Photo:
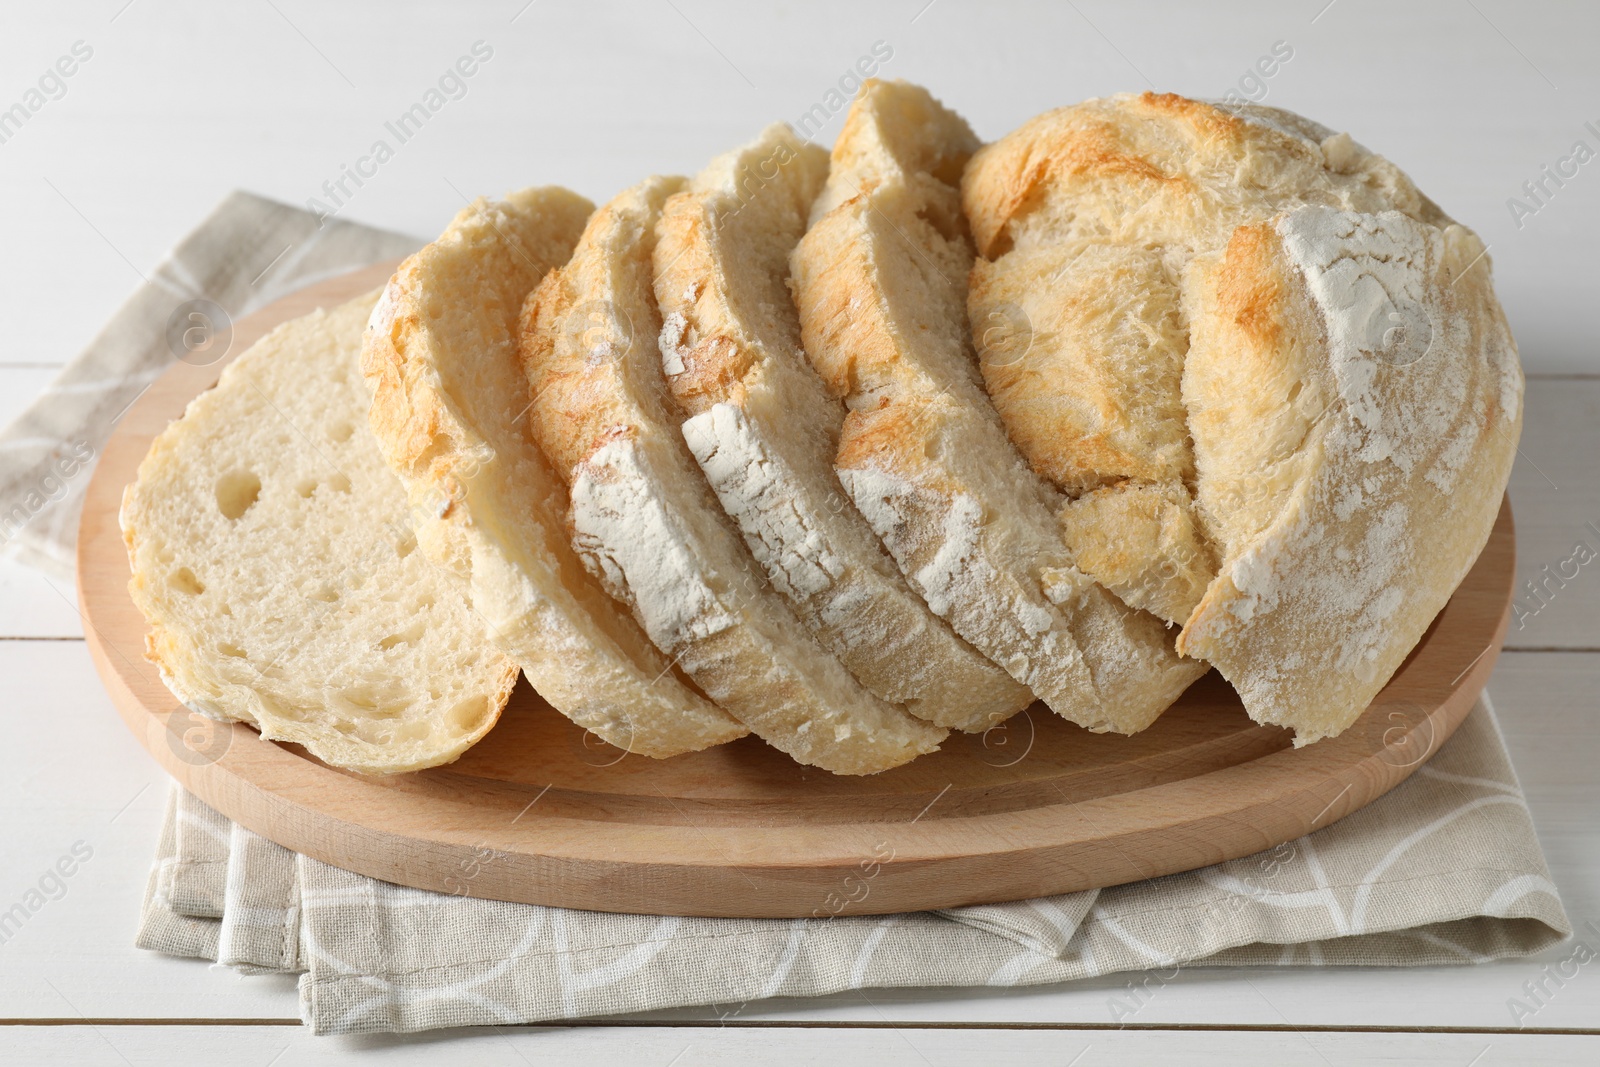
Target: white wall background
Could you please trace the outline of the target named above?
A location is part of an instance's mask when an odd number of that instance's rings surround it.
[[[1518,228],[1506,202],[1581,139],[1600,154],[1600,3],[1493,0],[1177,3],[981,4],[973,0],[743,4],[714,0],[643,0],[629,5],[557,0],[480,0],[464,3],[336,3],[329,0],[105,0],[27,5],[7,1],[0,10],[0,110],[14,104],[80,39],[94,54],[0,149],[0,363],[52,365],[66,361],[85,343],[155,261],[232,187],[302,204],[385,134],[383,124],[408,108],[479,39],[494,53],[454,99],[349,199],[343,216],[425,236],[440,229],[467,196],[544,182],[564,183],[598,200],[652,172],[690,172],[774,119],[796,120],[879,40],[894,51],[881,73],[923,82],[993,139],[1036,112],[1091,96],[1150,87],[1207,97],[1223,96],[1279,40],[1294,54],[1265,84],[1265,100],[1346,130],[1400,164],[1443,207],[1490,242],[1496,281],[1530,372],[1600,373],[1595,308],[1600,299],[1600,158],[1586,165]]]

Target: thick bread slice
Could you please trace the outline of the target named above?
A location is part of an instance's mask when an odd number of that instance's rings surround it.
[[[1146,94],[1095,100],[1042,115],[976,155],[964,176],[964,203],[986,263],[975,269],[971,311],[1032,324],[1024,354],[985,353],[984,371],[1003,418],[1035,469],[1076,498],[1060,516],[1082,565],[1125,597],[1184,625],[1177,648],[1216,664],[1240,692],[1252,717],[1294,728],[1298,745],[1337,733],[1356,718],[1413,647],[1482,547],[1499,506],[1520,423],[1521,375],[1478,239],[1444,215],[1394,165],[1299,115],[1256,106],[1231,110],[1171,95]]]
[[[654,178],[619,195],[594,215],[568,264],[549,273],[525,303],[520,348],[534,398],[532,430],[547,455],[570,483],[573,544],[593,575],[629,609],[654,642],[723,708],[794,759],[839,773],[864,774],[888,769],[936,748],[945,733],[870,695],[799,623],[786,600],[768,586],[685,445],[663,378],[658,340],[661,322],[652,288],[654,233],[664,201],[686,183],[680,178]]]
[[[821,149],[800,143],[786,126],[775,125],[751,144],[717,159],[664,209],[655,256],[655,291],[665,319],[660,348],[671,392],[688,419],[681,431],[723,506],[739,525],[752,554],[821,643],[871,692],[935,724],[966,730],[984,730],[1026,705],[1030,695],[958,638],[912,591],[840,488],[832,463],[844,409],[829,397],[800,350],[799,324],[787,283],[789,253],[804,231],[808,209],[821,187],[828,159]]]
[[[1023,464],[980,385],[965,312],[967,277],[973,256],[953,182],[977,142],[966,124],[915,85],[867,81],[838,140],[824,202],[837,205],[815,219],[792,260],[806,349],[827,384],[851,406],[836,459],[841,479],[916,589],[969,640],[1066,718],[1095,730],[1137,731],[1150,724],[1205,668],[1177,657],[1159,619],[1128,609],[1074,567],[1056,525],[1057,495]]]
[[[301,744],[329,764],[376,775],[450,763],[491,729],[516,682],[517,666],[494,647],[488,628],[446,579],[415,550],[404,489],[388,469],[365,425],[366,393],[357,368],[363,326],[379,294],[282,324],[226,368],[217,387],[200,395],[154,442],[122,500],[121,523],[132,569],[129,593],[150,624],[146,654],[176,697],[199,714],[256,725],[264,738]]]
[[[566,261],[593,206],[565,189],[541,188],[511,194],[502,204],[479,201],[458,215],[439,239],[402,263],[372,316],[361,363],[372,395],[370,421],[382,451],[408,488],[419,542],[426,556],[457,578],[504,648],[550,705],[612,744],[643,756],[664,757],[720,744],[747,731],[680,678],[629,616],[621,612],[583,567],[565,535],[566,488],[527,433],[528,390],[515,339],[522,301],[551,267]]]

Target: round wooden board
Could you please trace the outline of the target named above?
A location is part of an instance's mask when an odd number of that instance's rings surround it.
[[[654,761],[610,748],[562,718],[522,682],[497,727],[456,764],[419,773],[377,780],[329,768],[295,746],[262,742],[251,728],[203,719],[176,703],[142,655],[146,626],[126,593],[129,569],[117,521],[119,499],[153,438],[222,368],[177,363],[132,407],[105,447],[87,495],[79,539],[79,586],[89,648],[116,706],[142,743],[183,785],[225,815],[290,849],[366,875],[428,890],[591,910],[732,917],[784,917],[895,912],[1010,900],[1124,883],[1244,856],[1290,840],[1357,810],[1398,784],[1449,737],[1480,694],[1504,639],[1512,596],[1515,534],[1506,505],[1479,560],[1422,641],[1357,725],[1339,737],[1294,751],[1287,731],[1250,723],[1232,689],[1213,671],[1149,729],[1134,737],[1089,734],[1036,705],[983,736],[953,735],[941,751],[883,775],[850,779],[802,767],[753,738],[669,761]],[[334,278],[282,300],[236,324],[230,354],[238,354],[278,322],[381,286],[393,264]]]

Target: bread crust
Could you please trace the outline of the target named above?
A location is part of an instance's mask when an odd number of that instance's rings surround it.
[[[1219,572],[1179,635],[1180,648],[1215,664],[1238,690],[1253,718],[1293,728],[1297,746],[1339,734],[1358,717],[1421,638],[1486,544],[1507,484],[1521,426],[1522,377],[1511,335],[1491,288],[1483,243],[1461,226],[1434,227],[1393,211],[1369,215],[1307,206],[1285,213],[1261,233],[1193,263],[1189,286],[1196,319],[1184,383],[1199,463],[1199,502],[1221,545]],[[1401,318],[1417,315],[1431,338],[1408,362],[1391,363],[1350,341],[1369,337],[1367,308],[1348,305],[1343,286],[1359,270],[1385,277]],[[1277,410],[1241,439],[1241,419],[1277,404]],[[1285,381],[1297,396],[1285,405]]]
[[[388,461],[408,487],[419,544],[428,557],[457,579],[541,696],[575,722],[625,751],[660,758],[719,744],[743,735],[744,727],[692,688],[587,573],[568,542],[563,525],[567,504],[565,487],[526,433],[526,384],[516,345],[517,320],[524,299],[550,268],[566,261],[593,206],[565,189],[545,188],[515,192],[499,203],[479,201],[459,214],[439,239],[402,263],[373,314],[362,355],[362,368],[373,396],[369,422]]]
[[[976,155],[963,178],[963,203],[981,252],[970,299],[974,319],[1004,308],[1031,327],[1026,355],[982,352],[984,375],[1010,433],[1035,469],[1072,497],[1059,516],[1078,563],[1126,599],[1183,626],[1177,649],[1217,664],[1258,720],[1292,727],[1298,745],[1340,732],[1359,714],[1408,653],[1477,555],[1498,509],[1520,425],[1521,375],[1477,238],[1444,215],[1398,168],[1348,138],[1288,112],[1256,106],[1228,109],[1166,93],[1093,100],[1039,116]]]

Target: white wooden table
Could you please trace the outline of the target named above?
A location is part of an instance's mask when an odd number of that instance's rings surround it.
[[[341,215],[412,233],[434,233],[468,194],[554,180],[599,198],[651,171],[690,171],[774,118],[797,120],[877,41],[894,50],[881,73],[926,82],[991,137],[1042,108],[1146,85],[1220,97],[1279,39],[1295,56],[1264,83],[1268,99],[1341,127],[1401,163],[1437,201],[1491,242],[1497,281],[1530,372],[1526,428],[1512,484],[1523,573],[1566,559],[1600,513],[1600,362],[1592,329],[1600,219],[1600,162],[1588,164],[1517,222],[1506,202],[1581,139],[1598,149],[1600,6],[1514,4],[1501,0],[1414,6],[1340,0],[1139,9],[1094,2],[1002,15],[959,0],[911,0],[871,7],[811,2],[764,13],[706,0],[648,0],[628,12],[550,0],[453,4],[449,11],[276,0],[225,5],[171,0],[101,0],[0,13],[0,110],[16,101],[79,40],[93,53],[0,147],[0,423],[29,400],[92,335],[159,255],[234,186],[302,204],[357,158],[477,40],[494,50],[465,90],[346,200]],[[1120,1029],[1107,1004],[1126,977],[1035,989],[882,991],[666,1013],[566,1027],[443,1033],[414,1038],[312,1039],[299,1027],[292,979],[248,977],[137,951],[130,944],[161,813],[166,779],[120,724],[88,661],[72,588],[13,566],[0,566],[0,911],[9,907],[78,841],[93,855],[0,949],[0,1064],[324,1064],[383,1054],[391,1061],[696,1063],[858,1061],[931,1065],[1023,1057],[1042,1063],[1592,1063],[1600,1056],[1600,961],[1582,968],[1518,1031],[1506,1003],[1570,946],[1534,960],[1423,970],[1187,969]],[[1490,687],[1557,883],[1583,940],[1600,947],[1600,563],[1587,567],[1510,637]]]

